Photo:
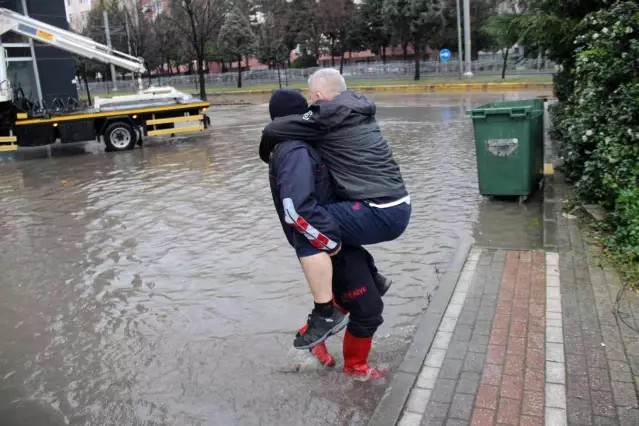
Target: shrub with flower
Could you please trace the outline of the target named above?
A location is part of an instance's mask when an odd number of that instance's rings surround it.
[[[561,144],[560,153],[564,160],[563,167],[567,178],[574,182],[577,195],[585,202],[596,202],[611,211],[610,224],[614,232],[608,243],[610,248],[632,255],[634,259],[639,259],[639,37],[639,7],[636,2],[623,1],[589,15],[582,21],[580,35],[575,38],[575,66],[572,76],[573,92],[569,99],[552,110],[554,126],[550,135]]]

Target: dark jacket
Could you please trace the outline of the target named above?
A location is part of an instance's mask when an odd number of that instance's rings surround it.
[[[293,239],[293,232],[298,231],[307,238],[314,247],[329,252],[334,252],[340,245],[340,231],[328,212],[323,206],[333,201],[329,174],[319,155],[309,144],[299,141],[288,141],[277,144],[269,155],[269,170],[270,184],[273,201],[285,234],[290,244],[294,246]]]
[[[390,146],[382,135],[378,124],[375,119],[376,106],[363,95],[347,90],[330,101],[319,101],[311,106],[309,112],[302,115],[291,115],[275,119],[263,130],[263,144],[269,145],[288,140],[304,140],[312,143],[329,169],[334,182],[337,195],[341,198],[349,200],[361,200],[383,198],[400,198],[408,194],[398,165],[394,160]]]

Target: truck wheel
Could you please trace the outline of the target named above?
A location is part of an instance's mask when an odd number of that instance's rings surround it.
[[[122,151],[134,148],[137,141],[137,136],[135,130],[128,124],[124,122],[116,122],[109,125],[104,132],[104,139],[107,151]]]

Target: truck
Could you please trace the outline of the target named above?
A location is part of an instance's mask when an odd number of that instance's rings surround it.
[[[207,113],[210,104],[179,91],[172,87],[151,87],[144,89],[141,76],[146,70],[143,59],[123,53],[78,34],[53,26],[5,8],[0,8],[0,36],[10,31],[38,42],[53,46],[82,57],[123,68],[137,76],[139,90],[136,94],[104,98],[96,97],[92,106],[82,106],[79,101],[71,97],[65,99],[55,98],[49,106],[43,101],[34,101],[25,97],[22,89],[12,87],[7,71],[6,49],[0,44],[0,151],[13,151],[21,147],[32,147],[52,144],[59,140],[62,144],[103,139],[107,151],[124,151],[134,149],[136,145],[141,145],[145,137],[200,132],[207,128],[210,123]]]

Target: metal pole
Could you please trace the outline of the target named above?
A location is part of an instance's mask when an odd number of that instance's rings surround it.
[[[473,77],[472,69],[471,48],[471,35],[470,12],[470,0],[464,0],[464,29],[465,47],[466,71],[464,75],[468,77]]]
[[[125,10],[125,25],[127,40],[128,54],[132,56],[132,51],[130,34],[129,23],[129,16],[128,11]],[[135,73],[131,72],[132,77],[132,81],[135,82]],[[141,91],[142,87],[140,87]]]
[[[104,21],[107,44],[107,45],[112,50],[112,45],[111,40],[109,23],[107,11],[106,10],[102,12]],[[114,65],[111,62],[110,67],[113,83],[113,91],[117,91],[117,78]]]
[[[458,37],[458,53],[459,71],[459,75],[460,81],[463,77],[463,58],[462,54],[463,50],[462,45],[462,33],[460,4],[460,0],[456,0],[457,27]]]

